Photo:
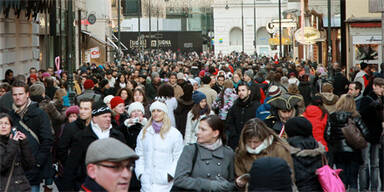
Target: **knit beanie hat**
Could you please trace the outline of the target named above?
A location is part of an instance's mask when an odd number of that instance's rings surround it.
[[[128,115],[130,115],[133,111],[138,110],[140,110],[144,115],[145,113],[145,112],[143,104],[139,102],[134,102],[130,104],[128,110]]]
[[[87,79],[84,83],[83,85],[84,89],[92,89],[94,87],[94,83],[91,79]]]
[[[158,101],[156,101],[152,103],[150,107],[151,114],[153,110],[158,109],[165,112],[167,115],[168,113],[168,109],[166,104],[162,102]]]
[[[45,71],[42,75],[42,77],[50,77],[51,76],[50,73],[46,72]]]
[[[312,136],[312,125],[310,121],[309,121],[304,117],[295,117],[288,120],[285,125],[285,130],[288,136],[288,137],[299,136],[303,136],[305,137]]]
[[[246,75],[252,79],[253,79],[254,75],[253,71],[250,69],[246,71],[245,70],[244,75]]]
[[[268,95],[272,97],[279,96],[281,93],[281,91],[279,87],[275,85],[272,85],[268,90]]]
[[[104,103],[102,102],[97,102],[96,104],[92,106],[93,110],[92,111],[92,116],[96,116],[101,115],[107,113],[112,113],[111,109]]]
[[[120,96],[116,96],[110,101],[111,109],[113,109],[118,105],[125,102],[124,101]]]
[[[206,99],[206,95],[203,93],[199,91],[195,91],[192,96],[192,100],[193,100],[195,104],[199,104],[203,99]]]
[[[66,109],[65,114],[67,118],[70,114],[79,114],[79,107],[76,105],[72,106],[71,106]]]
[[[107,96],[103,99],[104,104],[105,103],[106,104],[110,104],[111,100],[115,97],[113,95],[109,95]]]
[[[33,96],[42,96],[43,94],[44,92],[45,94],[45,88],[43,84],[41,83],[35,83],[31,86],[30,87],[30,95]]]
[[[183,73],[179,72],[178,74],[177,72],[177,77],[178,81],[180,79],[185,79],[185,77]]]

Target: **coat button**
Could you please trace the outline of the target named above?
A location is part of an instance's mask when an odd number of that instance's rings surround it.
[[[207,177],[210,177],[212,175],[209,173],[208,172]]]
[[[209,161],[206,161],[206,165],[209,165]]]
[[[216,164],[219,166],[221,166],[221,163],[219,162]]]

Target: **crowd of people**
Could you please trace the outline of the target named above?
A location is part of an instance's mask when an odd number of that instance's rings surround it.
[[[9,68],[0,86],[0,148],[1,180],[0,191],[51,191],[54,184],[59,191],[267,191],[323,191],[315,171],[324,165],[324,158],[328,159],[329,165],[342,170],[340,177],[347,191],[384,191],[383,183],[379,184],[383,178],[384,122],[384,73],[365,63],[353,73],[346,74],[344,67],[334,63],[330,72],[321,64],[284,58],[272,58],[233,52],[227,55],[204,52],[200,54],[192,52],[153,51],[126,55],[120,63],[94,64],[84,63],[73,74],[73,82],[68,82],[68,72],[52,68],[40,69],[30,68],[28,75],[16,75]],[[354,126],[367,143],[363,148],[357,147],[345,134],[345,127]]]

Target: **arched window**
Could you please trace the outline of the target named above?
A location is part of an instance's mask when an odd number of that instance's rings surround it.
[[[242,45],[242,30],[240,28],[236,27],[234,28],[232,28],[230,32],[230,40],[229,45],[235,46]]]

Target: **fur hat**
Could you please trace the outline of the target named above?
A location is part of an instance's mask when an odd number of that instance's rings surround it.
[[[310,121],[303,117],[295,117],[288,120],[285,125],[285,130],[288,136],[288,137],[299,136],[303,136],[305,137],[312,136],[312,125]]]
[[[31,86],[30,87],[30,95],[33,96],[42,96],[43,94],[44,92],[45,94],[45,86],[41,83],[35,83]]]
[[[152,103],[150,107],[150,111],[152,114],[153,110],[158,109],[165,112],[167,115],[168,113],[168,109],[166,104],[162,102],[158,101],[156,101]]]
[[[145,112],[143,104],[139,102],[134,102],[130,104],[128,110],[128,115],[130,115],[134,110],[138,110],[142,111],[143,114],[145,114]]]
[[[203,93],[199,91],[195,91],[192,96],[192,100],[193,100],[195,104],[199,104],[203,99],[206,99],[206,95]]]

